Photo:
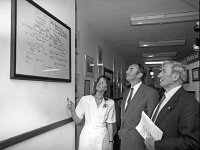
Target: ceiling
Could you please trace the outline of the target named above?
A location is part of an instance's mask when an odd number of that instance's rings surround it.
[[[134,16],[153,15],[167,14],[185,12],[195,11],[199,11],[199,0],[77,0],[77,5],[78,15],[87,23],[89,27],[93,29],[95,33],[99,36],[111,47],[115,50],[123,57],[127,64],[135,62],[153,61],[164,60],[168,59],[179,60],[195,52],[192,47],[195,41],[197,35],[194,30],[194,26],[197,21],[188,22],[161,24],[154,25],[132,26],[130,24],[130,17]],[[177,39],[185,39],[187,43],[183,46],[174,46],[143,48],[138,48],[138,43],[141,41],[150,41],[171,40],[175,40]],[[162,56],[161,58],[160,56],[149,58],[145,58],[141,55],[148,53],[170,53],[168,52],[177,53],[175,57]]]

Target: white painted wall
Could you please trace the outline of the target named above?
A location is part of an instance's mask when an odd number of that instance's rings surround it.
[[[97,47],[98,45],[102,47],[103,55],[103,63],[106,68],[113,71],[113,62],[115,58],[117,64],[118,70],[120,69],[120,65],[122,65],[124,70],[126,70],[126,64],[124,60],[116,50],[109,47],[107,43],[104,42],[102,38],[98,36],[92,28],[82,19],[78,11],[78,22],[77,27],[80,32],[80,52],[78,56],[78,66],[77,64],[78,70],[77,68],[78,72],[76,73],[80,74],[80,95],[81,97],[84,93],[84,80],[87,79],[92,81],[90,82],[96,81],[97,77],[98,77],[97,64],[97,55],[98,51]],[[88,77],[90,78],[84,76],[85,66],[85,54],[93,58],[94,58],[95,62],[95,77],[93,78]]]
[[[71,44],[72,56],[71,54],[72,62],[72,83],[45,82],[41,81],[19,80],[10,79],[10,56],[11,12],[11,0],[0,0],[0,19],[1,17],[0,26],[0,67],[1,71],[0,76],[0,141],[23,133],[70,117],[70,113],[66,108],[66,98],[67,96],[74,101],[75,93],[75,85],[74,76],[75,68],[74,64],[75,58],[74,54],[75,48],[75,1],[73,0],[33,0],[38,4],[55,16],[70,27],[71,27],[71,38],[72,42]],[[71,150],[75,149],[75,143],[74,122],[66,125],[49,132],[40,135],[36,137],[13,146],[8,148],[10,150],[53,150],[57,149],[62,150]]]

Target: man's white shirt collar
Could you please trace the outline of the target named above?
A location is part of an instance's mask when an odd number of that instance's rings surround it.
[[[165,92],[166,99],[170,99],[178,90],[179,89],[183,86],[181,85],[180,85],[176,87],[167,92]]]
[[[132,95],[131,100],[133,98],[138,89],[142,83],[143,82],[139,82],[139,83],[132,87],[132,86],[130,87],[134,89]],[[130,89],[126,99],[125,106],[125,110],[127,106],[127,102],[130,94]]]
[[[139,83],[132,87],[131,85],[131,88],[134,88],[134,91],[137,91],[140,86],[142,83],[143,82],[139,82]]]

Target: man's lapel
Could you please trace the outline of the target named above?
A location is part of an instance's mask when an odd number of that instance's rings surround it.
[[[126,109],[124,114],[124,118],[130,114],[132,111],[133,113],[134,108],[136,107],[138,102],[142,100],[142,97],[143,93],[142,95],[143,91],[143,85],[141,84],[134,96],[129,104]]]
[[[130,88],[126,90],[123,97],[121,108],[121,120],[123,118],[125,111],[125,105],[128,94],[130,90]]]
[[[180,88],[171,98],[162,109],[158,115],[158,116],[155,123],[157,125],[159,125],[164,117],[166,116],[169,111],[173,109],[173,108],[176,104],[178,101],[178,97],[181,92],[183,89],[184,88]]]
[[[126,90],[123,97],[122,106],[121,106],[121,126],[123,126],[123,125],[125,118],[127,116],[127,108],[125,109],[126,98],[127,99],[128,94],[130,90],[130,88]],[[132,103],[132,101],[129,103],[129,105],[133,105],[131,104]],[[133,99],[132,100],[133,100]]]

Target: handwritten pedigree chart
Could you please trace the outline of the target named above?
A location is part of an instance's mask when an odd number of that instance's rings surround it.
[[[71,29],[66,25],[39,6],[32,1],[20,0],[17,4],[16,34],[16,74],[24,75],[28,77],[29,75],[32,78],[36,77],[45,79],[56,79],[60,80],[67,81],[71,80],[71,48],[70,44],[71,40]]]

